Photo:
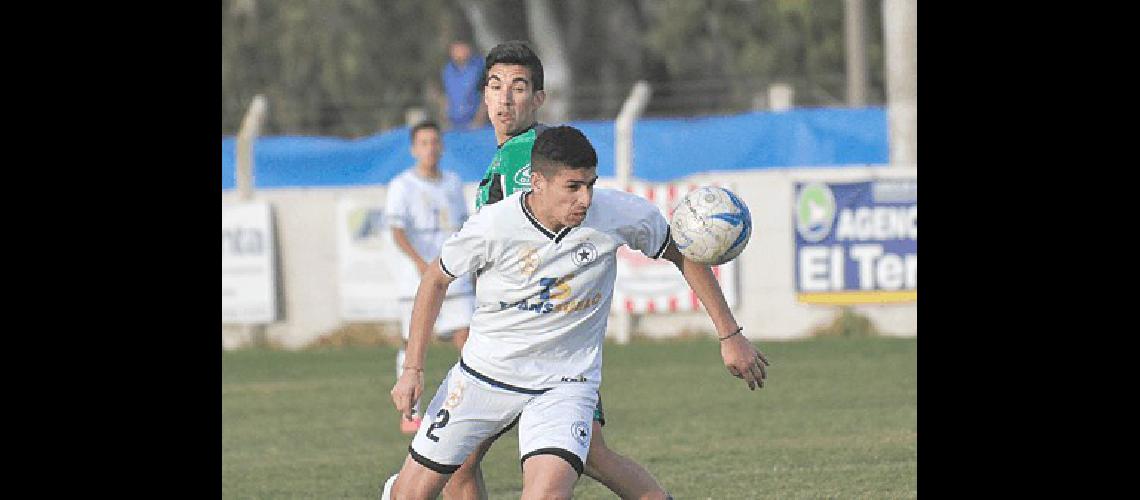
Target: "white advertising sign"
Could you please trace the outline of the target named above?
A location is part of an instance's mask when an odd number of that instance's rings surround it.
[[[275,252],[270,207],[265,201],[222,206],[222,322],[232,324],[263,324],[275,321],[277,317],[275,278]]]
[[[340,299],[340,314],[342,319],[350,321],[374,321],[398,319],[397,288],[389,269],[392,259],[399,258],[385,221],[383,203],[379,200],[366,200],[342,198],[338,201],[336,216],[337,220],[338,284]]]

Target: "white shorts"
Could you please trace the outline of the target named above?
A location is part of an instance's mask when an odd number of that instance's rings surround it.
[[[564,458],[581,476],[592,436],[592,422],[598,398],[597,387],[589,384],[567,383],[543,390],[522,389],[491,379],[468,368],[461,360],[447,374],[424,414],[424,419],[409,448],[412,458],[422,465],[442,474],[452,474],[486,438],[503,434],[517,423],[519,428],[519,453],[521,462],[534,455],[549,454]]]
[[[469,326],[475,309],[474,295],[461,295],[445,298],[434,326],[434,333],[439,339],[448,340],[453,336],[455,330]],[[414,302],[413,298],[399,299],[401,336],[406,342],[410,337],[410,321]]]

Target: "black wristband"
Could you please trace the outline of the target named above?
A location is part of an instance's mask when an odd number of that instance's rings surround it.
[[[740,326],[732,333],[724,337],[718,337],[720,341],[723,341],[734,336],[741,334],[743,328],[744,327]]]

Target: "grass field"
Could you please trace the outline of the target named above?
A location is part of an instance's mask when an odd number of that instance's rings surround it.
[[[716,340],[643,341],[606,347],[602,394],[606,412],[605,439],[611,448],[644,464],[677,499],[798,498],[910,498],[917,496],[917,339],[831,338],[759,344],[772,363],[766,388],[753,392],[722,369]],[[222,482],[224,498],[377,498],[378,486],[402,464],[410,438],[398,433],[396,414],[388,396],[394,377],[394,347],[358,347],[294,352],[250,350],[223,353],[222,416]],[[490,498],[517,498],[522,486],[515,430],[498,440],[483,465]],[[425,404],[458,354],[450,345],[433,345],[428,354]],[[575,498],[615,498],[607,489],[584,475],[575,489]]]

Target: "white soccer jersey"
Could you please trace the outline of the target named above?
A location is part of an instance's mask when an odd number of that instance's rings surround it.
[[[385,209],[389,228],[402,228],[412,246],[423,259],[429,262],[437,257],[445,241],[462,226],[468,215],[460,178],[453,172],[443,171],[439,179],[431,180],[421,177],[412,168],[405,171],[393,179],[389,186]],[[420,278],[415,266],[397,246],[393,252],[398,254],[390,267],[395,275],[400,298],[411,298],[415,296]],[[453,282],[447,291],[448,296],[472,294],[471,279],[460,279]]]
[[[440,267],[452,277],[476,273],[476,310],[460,360],[467,370],[507,385],[530,390],[549,388],[564,383],[586,383],[597,387],[601,379],[601,350],[616,274],[616,250],[624,244],[650,257],[660,258],[669,239],[669,225],[658,208],[643,198],[625,192],[599,188],[594,191],[592,203],[583,224],[554,233],[543,227],[525,206],[522,190],[495,204],[485,206],[443,245]]]

